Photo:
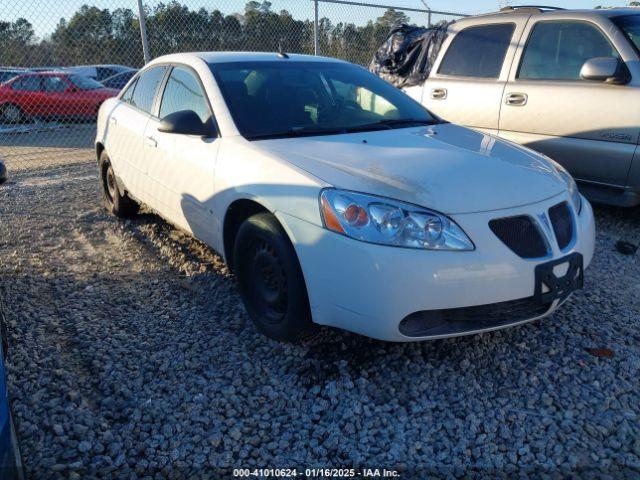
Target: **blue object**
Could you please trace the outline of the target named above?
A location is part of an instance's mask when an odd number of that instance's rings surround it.
[[[0,342],[0,479],[5,480],[20,480],[24,478],[15,433],[11,416],[5,377],[4,358],[4,335]],[[0,305],[0,321],[3,321],[2,314],[2,305]]]

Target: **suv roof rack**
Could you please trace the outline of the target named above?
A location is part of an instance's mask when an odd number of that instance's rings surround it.
[[[500,9],[500,13],[513,13],[527,11],[539,12],[552,11],[561,11],[566,9],[564,8],[551,6],[537,5],[519,5],[517,6],[507,6]]]

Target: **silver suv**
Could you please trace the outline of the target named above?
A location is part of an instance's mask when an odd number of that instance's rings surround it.
[[[640,153],[638,149],[640,124],[640,10],[630,8],[594,10],[565,10],[546,7],[511,7],[498,13],[467,18],[450,25],[447,38],[434,64],[429,78],[423,85],[407,88],[406,92],[446,120],[489,132],[536,149],[563,164],[581,184],[581,191],[595,201],[624,206],[640,205]]]

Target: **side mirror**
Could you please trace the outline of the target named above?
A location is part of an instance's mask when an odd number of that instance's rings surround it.
[[[190,135],[207,136],[211,134],[211,129],[207,124],[202,122],[199,116],[193,110],[183,110],[172,113],[161,119],[160,126],[158,127],[158,131],[166,133],[185,134]]]
[[[615,57],[596,57],[588,60],[583,64],[580,73],[580,77],[584,80],[598,81],[610,84],[622,85],[627,83],[631,80],[629,72],[625,64]]]

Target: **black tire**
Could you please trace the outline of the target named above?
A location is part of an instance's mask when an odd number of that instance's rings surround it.
[[[127,218],[136,214],[139,209],[139,204],[128,196],[126,192],[122,192],[117,184],[116,178],[113,169],[106,151],[103,151],[100,156],[99,167],[103,198],[107,211],[121,218]]]
[[[23,122],[26,118],[19,106],[10,103],[4,105],[0,107],[0,122],[7,124],[17,124]]]
[[[8,173],[7,175],[7,170],[3,162],[1,160],[0,163],[0,185],[1,185],[7,181]]]
[[[252,216],[242,223],[236,237],[234,249],[234,267],[241,296],[248,312],[258,329],[270,338],[280,341],[295,341],[315,329],[311,317],[307,291],[300,265],[294,248],[282,227],[274,216],[268,213],[261,213]]]

